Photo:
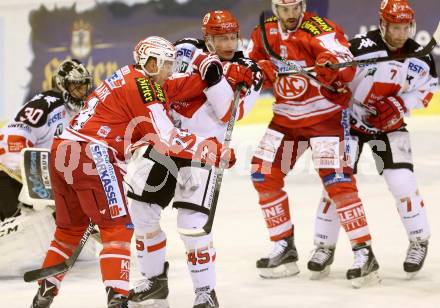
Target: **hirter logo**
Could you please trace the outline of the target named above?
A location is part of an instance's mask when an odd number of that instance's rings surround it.
[[[308,85],[308,81],[304,77],[298,76],[284,76],[277,80],[274,87],[276,94],[285,99],[293,99],[301,97],[307,91]]]

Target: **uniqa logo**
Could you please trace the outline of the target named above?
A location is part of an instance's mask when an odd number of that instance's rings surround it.
[[[283,76],[276,81],[275,88],[276,94],[285,99],[292,99],[300,97],[305,93],[308,87],[308,81],[304,77],[298,76]]]

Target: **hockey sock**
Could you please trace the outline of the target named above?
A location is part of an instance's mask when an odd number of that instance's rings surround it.
[[[181,234],[181,238],[185,245],[187,258],[187,264],[193,284],[194,292],[208,291],[214,289],[216,285],[216,279],[215,264],[216,252],[214,247],[212,234],[196,237],[186,236]],[[178,218],[178,224],[179,228],[201,228],[205,223],[207,219],[207,215],[194,211],[183,209],[179,209]]]
[[[160,229],[160,221],[162,209],[159,205],[147,203],[130,199],[129,204],[130,213],[135,229],[137,257],[141,273],[144,277],[149,278],[162,274],[164,270],[164,266],[166,255],[166,234]]]
[[[323,195],[320,201],[315,219],[315,223],[314,244],[321,247],[335,247],[337,242],[339,233],[340,225],[339,219],[335,204],[330,200],[326,192],[324,190]]]
[[[410,241],[420,241],[429,239],[431,233],[423,200],[417,188],[417,184],[414,173],[408,169],[386,169],[383,174],[390,190],[396,201],[397,209]]]
[[[65,260],[69,258],[78,244],[84,232],[85,228],[80,228],[68,229],[57,227],[55,231],[54,238],[49,248],[46,256],[43,263],[43,268],[55,265],[65,261]],[[52,277],[47,278],[47,280],[54,284],[59,290],[62,279],[63,280],[66,273],[64,273],[59,275]]]
[[[278,241],[283,239],[292,235],[292,224],[290,216],[289,204],[288,199],[287,193],[283,192],[275,198],[268,199],[264,201],[260,201],[261,208],[269,233],[271,241]]]
[[[359,244],[370,244],[371,240],[371,236],[368,227],[367,221],[362,203],[357,194],[358,193],[343,193],[345,194],[336,195],[333,199],[336,206],[336,211],[338,214],[341,226],[344,228],[353,247]]]
[[[99,226],[103,243],[103,248],[100,254],[100,264],[102,279],[106,287],[110,287],[117,293],[128,296],[129,286],[130,260],[130,244],[132,235],[132,231],[128,229],[123,225],[112,226]]]
[[[149,278],[162,274],[164,270],[164,266],[166,255],[166,236],[164,232],[160,229],[156,232],[152,233],[147,233],[136,231],[136,246],[138,263],[142,274],[144,277]]]

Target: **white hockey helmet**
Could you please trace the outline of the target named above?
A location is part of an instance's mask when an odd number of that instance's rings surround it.
[[[76,113],[80,110],[84,103],[84,101],[91,92],[93,84],[91,75],[83,64],[79,60],[74,59],[61,62],[53,76],[53,86],[62,92],[64,102],[69,111]],[[75,87],[72,90],[72,86],[75,86],[81,87],[86,86],[85,91],[81,90],[81,97],[78,97],[76,93],[72,95],[75,91]]]
[[[302,12],[304,13],[306,10],[306,0],[272,0],[272,10],[275,16],[278,17],[279,17],[278,15],[277,6],[286,6],[293,5],[302,4]]]
[[[170,42],[162,37],[154,36],[150,36],[138,42],[134,49],[133,54],[134,60],[136,64],[140,66],[145,73],[150,76],[157,75],[160,71],[166,61],[174,62],[176,57],[176,49],[174,45]],[[157,60],[158,71],[153,73],[149,72],[145,69],[145,65],[150,57],[156,58]]]

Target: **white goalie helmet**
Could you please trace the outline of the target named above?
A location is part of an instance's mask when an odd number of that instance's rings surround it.
[[[272,10],[275,16],[278,17],[279,17],[278,15],[277,6],[286,6],[293,5],[302,4],[302,12],[304,13],[306,10],[306,0],[272,0]]]
[[[174,62],[176,57],[176,49],[174,45],[170,42],[162,37],[154,36],[150,36],[138,42],[134,49],[133,54],[134,60],[136,64],[140,66],[145,73],[150,76],[157,75],[160,71],[166,61]],[[153,73],[149,72],[145,69],[145,65],[150,57],[156,58],[157,60],[158,71]]]

